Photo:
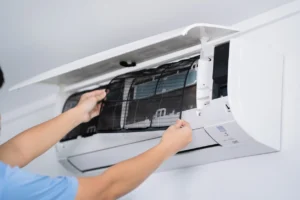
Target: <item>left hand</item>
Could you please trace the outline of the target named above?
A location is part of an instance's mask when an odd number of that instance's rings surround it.
[[[93,118],[99,115],[101,107],[101,103],[97,103],[106,97],[106,93],[105,90],[94,90],[96,91],[89,92],[82,95],[79,102],[76,107],[80,112],[82,116],[82,122],[87,122],[91,120]]]

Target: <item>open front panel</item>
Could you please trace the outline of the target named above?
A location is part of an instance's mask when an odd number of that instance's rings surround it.
[[[199,23],[201,24],[193,24],[189,26],[175,30],[163,33],[118,47],[102,52],[83,58],[50,70],[46,72],[24,81],[10,88],[10,90],[19,89],[26,86],[37,83],[47,83],[68,86],[89,80],[93,78],[99,78],[100,75],[106,75],[110,77],[106,80],[113,78],[115,72],[122,69],[121,62],[131,61],[136,63],[137,67],[143,69],[148,66],[143,66],[143,63],[180,51],[185,50],[185,56],[192,55],[200,49],[199,44],[200,44],[200,38],[206,37],[210,40],[207,42],[212,42],[226,36],[232,35],[238,31],[228,27],[218,26],[220,25],[205,24]],[[102,81],[97,79],[95,83]],[[195,47],[199,48],[197,51],[194,47]]]
[[[194,57],[192,58],[183,60],[176,62],[163,65],[155,69],[144,70],[130,73],[117,77],[111,81],[107,88],[109,92],[106,99],[103,103],[98,125],[98,132],[109,131],[129,131],[144,129],[151,129],[164,128],[176,122],[176,120],[181,118],[182,112],[185,109],[190,109],[195,107],[196,95],[195,87],[196,81],[196,77],[197,61],[199,57]]]

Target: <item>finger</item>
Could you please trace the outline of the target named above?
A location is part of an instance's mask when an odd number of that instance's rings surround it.
[[[104,100],[107,100],[107,95],[108,95],[110,91],[111,90],[107,89],[104,91],[106,92],[106,96]]]
[[[92,112],[94,113],[91,113],[91,119],[92,119],[99,115],[100,114],[96,112]]]
[[[100,114],[100,110],[101,106],[97,105],[93,110],[91,113],[91,117],[93,118],[99,115]]]
[[[182,120],[177,120],[174,126],[176,127],[174,128],[181,128],[182,126]]]
[[[100,110],[101,106],[98,104],[97,104],[92,111],[92,112],[96,112]]]
[[[190,127],[190,125],[187,121],[183,120],[181,120],[182,126]]]
[[[93,95],[95,96],[100,95],[104,93],[107,93],[104,89],[102,90],[96,90],[92,92],[92,96]]]
[[[104,91],[106,90],[94,90],[96,91],[88,92],[82,95],[83,98],[87,98],[100,95],[106,92]]]
[[[100,112],[102,107],[102,103],[101,103],[97,105],[97,112],[101,113]]]
[[[98,102],[102,100],[106,97],[106,92],[102,92],[104,93],[100,93],[100,94],[95,96],[95,97],[97,101]]]
[[[190,125],[187,121],[183,120],[177,120],[175,126],[176,128],[189,127],[190,129]]]

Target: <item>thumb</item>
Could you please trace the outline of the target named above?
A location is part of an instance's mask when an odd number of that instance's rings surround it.
[[[97,101],[98,102],[105,98],[106,94],[106,92],[104,92],[100,93],[100,94],[95,96],[95,97]]]
[[[182,120],[177,120],[174,126],[176,128],[181,128],[182,126]]]

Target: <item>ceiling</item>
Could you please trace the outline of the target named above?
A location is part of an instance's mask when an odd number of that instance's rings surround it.
[[[231,25],[292,1],[292,0],[198,0],[129,0],[123,1],[111,0],[107,1],[97,0],[53,0],[49,1],[29,0],[24,1],[14,0],[0,0],[0,63],[6,76],[6,84],[0,93],[0,112],[6,112],[18,106],[28,103],[37,98],[41,98],[56,90],[51,87],[32,86],[16,92],[8,93],[6,88],[20,81],[50,69],[86,56],[139,39],[197,22],[203,22],[224,25]]]

